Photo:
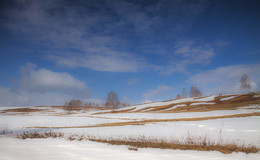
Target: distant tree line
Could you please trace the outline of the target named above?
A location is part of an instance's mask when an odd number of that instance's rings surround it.
[[[191,86],[190,91],[190,97],[198,97],[202,96],[202,92],[198,89],[199,88],[195,86]],[[181,96],[180,94],[178,94],[176,95],[176,99],[185,98],[189,97],[187,95],[187,93],[186,88],[183,88]]]
[[[122,103],[119,101],[118,94],[114,93],[116,92],[111,91],[107,96],[106,102],[101,105],[97,103],[94,103],[88,102],[84,104],[83,103],[81,100],[77,99],[73,99],[68,102],[64,102],[66,103],[64,105],[66,110],[71,111],[77,109],[82,109],[96,107],[108,107],[112,109],[112,111],[113,111],[121,106],[122,107],[126,107],[131,105],[129,103],[125,101]]]
[[[64,102],[66,103],[64,105],[66,110],[71,111],[81,106],[82,105],[82,101],[81,100],[77,100],[73,99],[68,102]]]

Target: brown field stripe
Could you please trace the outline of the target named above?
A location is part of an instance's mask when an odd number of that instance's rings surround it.
[[[53,127],[41,127],[37,126],[33,127],[26,127],[29,128],[51,128],[55,129],[68,128],[85,128],[102,127],[106,127],[119,126],[136,125],[143,125],[148,123],[163,122],[167,122],[184,121],[198,121],[209,120],[225,118],[232,118],[241,117],[256,116],[260,116],[260,112],[255,112],[253,113],[238,114],[230,115],[219,116],[209,117],[205,117],[187,118],[169,119],[153,119],[137,121],[122,122],[108,123],[104,123],[95,125],[83,126],[69,126],[59,127],[61,126]]]

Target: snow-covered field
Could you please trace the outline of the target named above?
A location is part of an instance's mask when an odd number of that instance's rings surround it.
[[[244,109],[230,110],[218,111],[200,112],[191,112],[173,113],[125,113],[109,114],[105,114],[94,116],[92,117],[98,117],[111,118],[118,119],[120,118],[141,120],[148,119],[168,119],[187,118],[205,117],[216,116],[220,116],[237,114],[250,113],[256,112],[260,112],[260,110],[258,109],[246,109],[242,108]]]
[[[20,133],[26,131],[43,131],[50,130],[48,127],[62,127],[58,129],[52,128],[51,131],[62,132],[69,135],[73,134],[88,135],[100,137],[127,138],[144,136],[148,138],[158,138],[168,140],[180,140],[184,139],[188,136],[196,138],[203,137],[216,142],[233,142],[239,145],[252,145],[260,147],[260,117],[256,116],[215,119],[208,120],[186,121],[160,122],[145,123],[144,125],[131,125],[113,126],[93,127],[89,128],[88,126],[110,123],[127,122],[157,119],[169,119],[188,118],[209,117],[231,115],[249,113],[256,113],[260,112],[259,105],[254,105],[237,108],[236,110],[219,110],[203,112],[160,113],[152,112],[148,113],[118,113],[92,114],[104,111],[88,111],[84,112],[80,111],[73,114],[64,114],[67,112],[60,109],[48,107],[37,107],[45,110],[37,112],[32,112],[24,114],[16,113],[0,113],[0,133],[4,130],[15,133]],[[251,154],[239,153],[225,154],[215,151],[191,151],[153,149],[140,149],[137,151],[128,150],[128,146],[114,146],[95,142],[85,141],[70,141],[58,138],[56,139],[51,138],[45,139],[29,139],[23,140],[12,137],[8,135],[0,135],[0,160],[19,159],[27,159],[25,160],[36,159],[91,159],[147,159],[177,159],[181,160],[186,159],[202,160],[215,159],[260,159],[260,153]],[[197,101],[196,103],[205,104],[213,100],[215,96],[195,99],[189,98],[170,101],[145,104],[138,106],[127,107],[130,108],[135,108],[135,110],[148,107],[169,104],[178,102]],[[33,127],[47,127],[43,129]],[[219,99],[222,101],[231,99]],[[9,109],[6,107],[0,110]]]
[[[85,141],[70,141],[62,139],[35,139],[23,140],[12,138],[6,138],[1,137],[0,140],[1,141],[0,148],[0,154],[1,160],[36,160],[95,160],[143,160],[147,159],[152,160],[170,160],[174,159],[179,160],[241,160],[258,160],[260,155],[260,154],[249,154],[241,153],[223,154],[219,152],[215,151],[208,152],[204,151],[190,151],[172,150],[164,149],[166,150],[156,149],[142,149],[142,148],[137,151],[133,151],[129,150],[127,146],[114,146],[95,142]]]

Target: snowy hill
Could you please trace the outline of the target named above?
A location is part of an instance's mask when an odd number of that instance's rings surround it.
[[[83,135],[86,137],[94,137],[108,140],[111,139],[119,141],[126,140],[141,139],[145,137],[145,142],[155,138],[166,142],[176,141],[181,142],[191,138],[196,142],[206,137],[208,142],[223,144],[227,142],[231,142],[239,146],[253,146],[260,147],[260,94],[233,94],[231,95],[216,95],[194,98],[186,98],[143,104],[121,108],[114,111],[110,109],[100,108],[96,108],[80,109],[69,112],[62,106],[41,106],[27,107],[23,108],[19,107],[0,108],[0,128],[2,132],[8,133],[0,136],[0,157],[8,157],[5,159],[35,159],[27,154],[33,152],[35,156],[40,155],[37,159],[54,159],[58,156],[64,159],[73,159],[74,155],[78,155],[77,159],[84,159],[84,157],[91,159],[102,159],[109,156],[111,157],[106,159],[129,159],[121,156],[131,156],[135,159],[171,159],[172,155],[177,155],[179,159],[212,159],[218,157],[222,159],[249,159],[259,159],[260,153],[253,153],[249,154],[241,153],[233,153],[229,155],[214,151],[192,151],[168,150],[144,148],[137,152],[129,150],[127,146],[112,146],[95,142],[85,141],[70,141],[65,138],[74,135]],[[58,139],[35,139],[29,140],[15,139],[10,133],[21,134],[24,132],[45,132],[50,130],[54,132],[64,133],[66,137]],[[62,149],[67,148],[65,158]],[[49,156],[43,155],[42,152],[49,152]],[[98,156],[101,151],[105,156]],[[105,153],[108,149],[112,153]]]

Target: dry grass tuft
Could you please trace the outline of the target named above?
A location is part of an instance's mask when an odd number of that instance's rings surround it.
[[[15,137],[21,139],[26,139],[30,138],[28,139],[41,138],[55,138],[62,137],[60,138],[64,137],[64,133],[58,132],[54,132],[50,131],[48,132],[25,132],[21,134],[15,134]]]
[[[104,138],[92,136],[88,136],[82,135],[75,134],[68,136],[68,140],[72,141],[76,140],[79,141],[86,140],[98,142],[105,143],[113,145],[125,145],[129,146],[128,150],[138,151],[138,148],[148,148],[171,149],[189,150],[206,151],[218,151],[225,154],[229,154],[233,152],[243,152],[247,154],[250,153],[256,153],[260,151],[260,148],[253,146],[240,146],[235,143],[230,143],[222,144],[224,143],[210,141],[206,136],[202,138],[201,137],[197,139],[190,137],[190,135],[185,139],[181,141],[179,140],[175,140],[167,141],[163,139],[155,138],[149,138],[142,136],[135,138],[124,138],[120,139],[112,138]],[[38,132],[28,133],[16,134],[15,136],[20,139],[35,138],[50,138],[48,137],[56,138],[60,137],[65,138],[63,133],[55,132],[51,132],[36,133]]]
[[[9,128],[7,124],[3,125],[2,125],[0,130],[2,130],[0,133],[0,135],[4,135],[9,133],[13,133],[11,132],[13,131],[9,132]]]
[[[128,147],[128,150],[138,151],[138,148],[136,147]]]
[[[247,154],[250,153],[257,153],[260,149],[254,146],[239,146],[238,144],[232,143],[221,144],[212,142],[205,137],[206,138],[203,138],[199,141],[193,140],[195,139],[188,138],[183,142],[181,142],[177,140],[169,142],[165,140],[161,139],[148,139],[144,137],[140,137],[142,138],[134,138],[119,140],[121,139],[104,139],[100,138],[92,139],[88,139],[91,141],[106,143],[113,145],[126,145],[131,146],[131,150],[135,150],[139,148],[150,148],[171,149],[189,150],[206,151],[218,151],[225,154],[229,154],[233,152],[243,152]]]

